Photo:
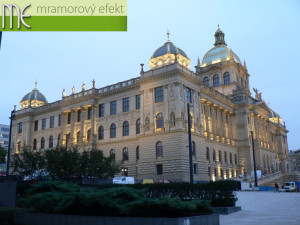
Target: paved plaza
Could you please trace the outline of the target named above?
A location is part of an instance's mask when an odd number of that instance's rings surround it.
[[[238,212],[228,215],[220,215],[220,225],[252,225],[256,224],[263,225],[300,225],[300,193],[290,193],[258,192],[237,192],[238,201],[236,205],[242,207],[242,211]]]

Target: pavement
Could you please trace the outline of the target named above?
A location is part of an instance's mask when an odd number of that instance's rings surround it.
[[[236,205],[242,207],[242,211],[241,211],[227,215],[220,215],[220,225],[276,225],[300,225],[300,193],[289,193],[285,192],[275,193],[270,191],[266,192],[260,191],[242,191],[236,192],[238,199]]]

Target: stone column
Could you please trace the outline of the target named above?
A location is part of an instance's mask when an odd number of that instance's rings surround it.
[[[93,105],[92,106],[92,119],[91,117],[92,121],[91,128],[92,137],[91,141],[92,139],[92,147],[95,148],[96,148],[97,140],[97,128],[96,124],[97,125],[96,121],[97,113],[97,105],[95,104]]]

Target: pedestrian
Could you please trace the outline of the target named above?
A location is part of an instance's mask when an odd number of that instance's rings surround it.
[[[275,186],[275,191],[273,192],[279,192],[279,186],[276,181]]]

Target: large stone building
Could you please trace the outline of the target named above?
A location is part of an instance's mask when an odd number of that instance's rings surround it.
[[[71,95],[67,96],[63,90],[62,99],[49,104],[45,97],[36,88],[25,96],[20,103],[21,109],[17,111],[13,122],[12,139],[13,152],[18,152],[26,145],[36,151],[57,146],[77,146],[81,149],[96,147],[104,151],[107,156],[111,156],[122,163],[122,173],[140,179],[147,178],[189,181],[189,167],[187,103],[191,105],[191,120],[194,180],[211,180],[231,178],[240,174],[250,175],[253,165],[251,131],[253,131],[257,168],[266,173],[289,170],[289,157],[287,139],[287,130],[280,117],[263,100],[260,93],[255,89],[255,97],[251,96],[248,71],[245,63],[241,62],[238,56],[226,45],[223,32],[218,28],[215,34],[215,46],[205,54],[201,64],[199,58],[195,71],[189,69],[191,62],[186,53],[169,40],[154,52],[149,62],[150,70],[144,72],[142,63],[139,77],[96,89],[94,80],[92,89],[86,90],[84,83],[81,91],[76,92],[74,87]]]

